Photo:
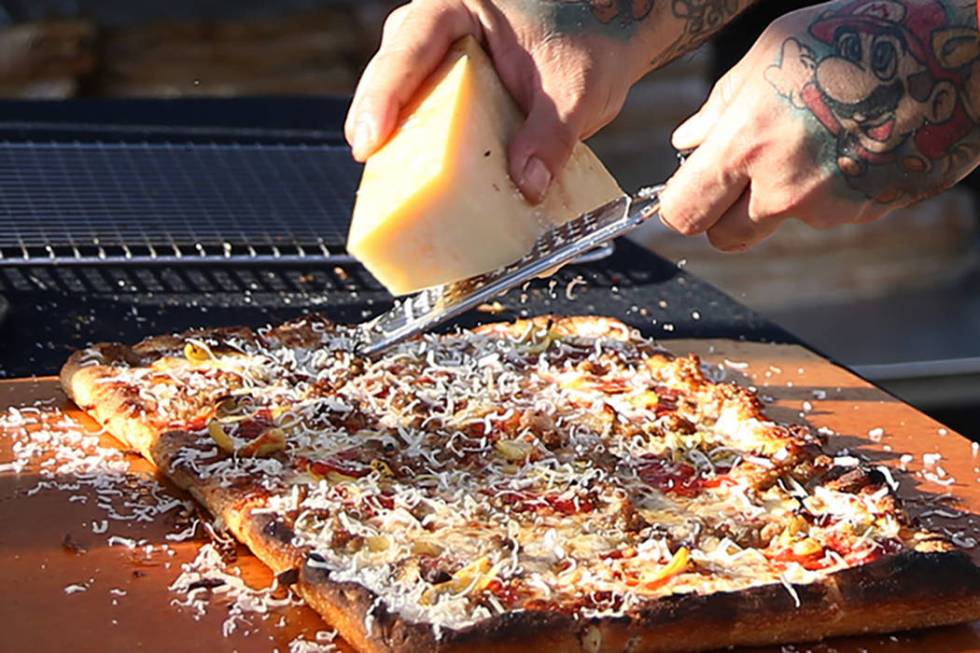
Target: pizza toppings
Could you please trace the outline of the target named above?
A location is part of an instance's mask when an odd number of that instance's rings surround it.
[[[185,358],[192,364],[200,364],[206,362],[214,357],[208,345],[200,341],[188,339],[183,350]]]
[[[692,497],[698,494],[705,485],[707,479],[703,478],[695,467],[687,463],[670,461],[653,456],[645,456],[639,460],[638,474],[639,478],[652,487],[665,493],[688,497]]]
[[[118,367],[105,377],[133,388],[159,417],[208,414],[196,445],[182,449],[174,460],[200,477],[231,485],[254,474],[262,478],[259,513],[275,514],[289,526],[293,545],[309,552],[306,565],[367,588],[388,611],[442,630],[464,628],[511,610],[552,610],[584,617],[628,615],[664,595],[811,583],[831,573],[909,548],[913,531],[899,519],[888,477],[859,463],[823,455],[818,435],[767,420],[755,395],[739,387],[708,381],[695,357],[676,358],[660,351],[618,322],[597,319],[526,322],[413,340],[372,361],[351,354],[352,331],[314,321],[295,323],[250,337],[236,336],[219,343],[196,337],[177,344],[171,366]]]
[[[275,426],[272,422],[260,417],[246,419],[235,424],[224,422],[218,419],[210,421],[207,426],[208,434],[221,450],[229,454],[245,457],[267,457],[285,449],[286,441],[286,436],[283,430]]]

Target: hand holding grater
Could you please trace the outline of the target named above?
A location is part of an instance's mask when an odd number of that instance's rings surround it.
[[[559,226],[553,227],[540,236],[530,253],[509,266],[464,280],[428,289],[398,303],[389,311],[360,326],[358,352],[369,356],[378,354],[396,344],[426,331],[536,277],[547,273],[632,230],[658,213],[660,205],[659,194],[663,187],[659,186],[633,196],[625,195]]]

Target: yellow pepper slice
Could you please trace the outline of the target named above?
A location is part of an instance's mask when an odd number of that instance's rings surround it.
[[[240,447],[237,446],[235,441],[225,430],[221,423],[217,420],[211,420],[208,424],[208,433],[221,450],[229,454],[247,457],[267,457],[284,449],[286,440],[284,432],[277,428],[270,428],[251,441]]]
[[[411,550],[413,554],[433,557],[437,557],[442,554],[443,548],[437,543],[430,540],[425,540],[421,539],[413,542],[411,546]]]
[[[674,554],[672,558],[667,565],[652,573],[643,575],[641,582],[642,589],[649,591],[655,590],[665,585],[674,577],[687,570],[690,562],[690,551],[685,547],[681,547]]]
[[[793,544],[792,549],[793,555],[803,558],[804,557],[814,556],[823,552],[824,547],[819,542],[812,538],[807,538]]]
[[[194,364],[200,364],[205,362],[212,358],[212,354],[209,348],[204,343],[193,341],[188,341],[184,346],[184,355],[187,360]]]
[[[218,421],[213,420],[208,423],[208,432],[211,437],[220,448],[227,453],[232,454],[236,453],[236,446],[234,440],[231,438]]]
[[[284,433],[281,429],[275,428],[270,428],[238,450],[239,456],[252,457],[267,457],[275,453],[285,449],[286,438]]]
[[[500,565],[491,566],[489,558],[484,556],[465,566],[456,572],[450,580],[430,587],[422,595],[421,600],[423,604],[430,605],[436,601],[439,595],[448,592],[457,593],[462,592],[472,587],[472,591],[482,591],[496,575]]]
[[[376,552],[381,552],[387,550],[390,545],[390,541],[388,537],[383,535],[373,535],[365,538],[365,542],[369,550]]]

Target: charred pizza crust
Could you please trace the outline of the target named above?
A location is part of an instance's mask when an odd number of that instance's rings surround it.
[[[271,500],[289,490],[263,481],[260,469],[235,475],[232,482],[204,473],[188,462],[187,451],[202,451],[201,434],[191,429],[171,430],[145,416],[154,409],[137,393],[112,381],[118,367],[141,368],[176,357],[189,340],[251,342],[259,338],[289,348],[316,346],[320,334],[301,321],[260,336],[249,330],[217,330],[151,339],[132,348],[103,344],[75,354],[62,371],[62,381],[68,394],[119,439],[141,452],[227,524],[232,532],[277,573],[298,569],[295,586],[300,595],[359,650],[385,652],[428,650],[533,650],[549,648],[574,651],[689,651],[731,646],[814,640],[829,636],[865,632],[882,632],[966,621],[980,617],[980,571],[967,557],[941,540],[924,537],[912,548],[826,575],[818,581],[787,586],[776,582],[731,592],[684,592],[647,601],[628,614],[586,617],[547,609],[507,611],[458,629],[434,629],[431,624],[410,620],[385,605],[383,597],[357,582],[336,578],[315,548],[298,538],[289,514],[268,509]],[[475,333],[519,339],[538,337],[605,338],[630,344],[645,357],[672,359],[614,319],[586,317],[543,318],[479,327]],[[761,407],[750,392],[731,386],[721,396],[738,407],[740,420],[764,419]],[[802,440],[792,465],[813,464],[815,457]],[[201,397],[202,407],[220,397],[232,386],[219,381],[213,394]],[[693,390],[701,383],[695,360],[683,375]],[[822,482],[837,481],[828,471]],[[282,464],[291,464],[284,455],[276,454]]]
[[[183,350],[189,340],[208,339],[222,342],[233,336],[251,339],[255,336],[247,329],[215,329],[191,331],[180,336],[170,335],[151,337],[133,346],[116,343],[101,343],[73,353],[61,370],[60,382],[68,397],[105,427],[107,431],[128,447],[154,462],[153,447],[162,432],[172,427],[173,422],[192,421],[198,417],[198,412],[207,410],[226,392],[231,379],[211,385],[212,392],[198,395],[193,405],[163,419],[157,413],[157,406],[134,385],[116,380],[120,369],[145,369],[154,364],[185,365]]]
[[[242,363],[247,363],[250,348],[314,348],[323,345],[323,334],[329,331],[331,324],[321,316],[314,315],[260,332],[244,327],[189,330],[185,333],[150,337],[133,346],[117,343],[99,343],[73,353],[60,371],[60,382],[68,397],[105,427],[107,431],[128,447],[155,462],[153,449],[162,433],[182,427],[200,428],[213,415],[216,404],[233,390],[241,386],[239,371],[233,366],[230,370],[214,363],[227,356]],[[174,386],[175,400],[164,406],[139,385],[156,384]],[[188,391],[170,374],[189,371],[200,372],[201,384]],[[131,371],[145,373],[135,379],[122,379],[120,374]],[[187,360],[192,351],[203,360]]]
[[[358,584],[332,581],[328,572],[306,563],[300,571],[299,590],[305,600],[339,630],[359,650],[383,653],[410,651],[440,651],[444,652],[558,650],[562,651],[678,653],[745,646],[814,641],[834,636],[881,633],[958,623],[976,619],[980,610],[980,576],[969,557],[960,552],[918,552],[912,551],[836,573],[822,582],[796,586],[800,608],[782,586],[775,585],[705,595],[687,594],[662,598],[633,617],[581,619],[561,613],[525,611],[500,615],[460,631],[447,631],[438,640],[427,625],[409,622],[376,604],[377,596]]]
[[[264,507],[269,493],[254,479],[242,478],[239,482],[229,485],[216,478],[203,476],[181,462],[181,457],[185,452],[199,449],[199,437],[186,431],[170,431],[160,435],[153,447],[153,459],[170,480],[190,494],[203,506],[239,541],[244,544],[265,564],[277,574],[297,569],[303,561],[305,552],[292,545],[293,533],[277,515],[253,512]]]
[[[194,450],[199,438],[190,432],[173,428],[175,424],[200,424],[214,412],[214,405],[239,385],[233,375],[216,375],[191,400],[165,419],[158,415],[159,406],[132,384],[119,380],[119,370],[145,369],[158,364],[163,375],[169,369],[187,366],[187,343],[202,343],[211,356],[229,352],[240,355],[243,346],[259,344],[289,348],[314,348],[322,345],[322,334],[330,329],[329,321],[315,315],[258,333],[247,327],[200,329],[178,334],[150,337],[133,346],[116,343],[99,343],[73,353],[60,371],[60,382],[68,397],[100,423],[107,431],[128,448],[139,453],[159,467],[177,485],[191,494],[239,540],[276,573],[298,569],[304,554],[291,545],[292,533],[275,516],[253,514],[252,508],[262,507],[269,492],[245,478],[233,486],[226,486],[217,479],[203,477],[175,461],[179,453]]]

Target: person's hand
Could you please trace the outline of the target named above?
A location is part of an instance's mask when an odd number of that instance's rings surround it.
[[[715,247],[728,251],[745,249],[770,235],[788,218],[797,218],[817,227],[874,220],[891,210],[947,189],[976,166],[978,149],[977,126],[972,114],[967,70],[976,63],[976,29],[971,16],[941,9],[939,0],[847,1],[829,3],[790,14],[772,24],[745,58],[717,83],[704,107],[675,131],[672,142],[678,150],[695,150],[669,182],[661,197],[663,222],[686,235],[705,233]]]
[[[385,142],[397,123],[399,113],[423,81],[441,63],[452,43],[467,34],[477,37],[488,52],[504,84],[528,118],[511,141],[508,154],[510,175],[529,201],[536,203],[543,198],[553,178],[561,171],[577,141],[589,137],[619,113],[630,86],[650,63],[632,54],[628,33],[619,38],[609,31],[628,25],[627,17],[615,16],[615,23],[604,24],[589,12],[602,4],[575,0],[563,4],[542,0],[513,1],[465,0],[416,0],[395,10],[385,23],[381,48],[367,67],[357,89],[344,129],[356,159],[363,161]],[[568,28],[568,18],[578,16],[575,28]],[[594,18],[596,30],[589,28]]]

